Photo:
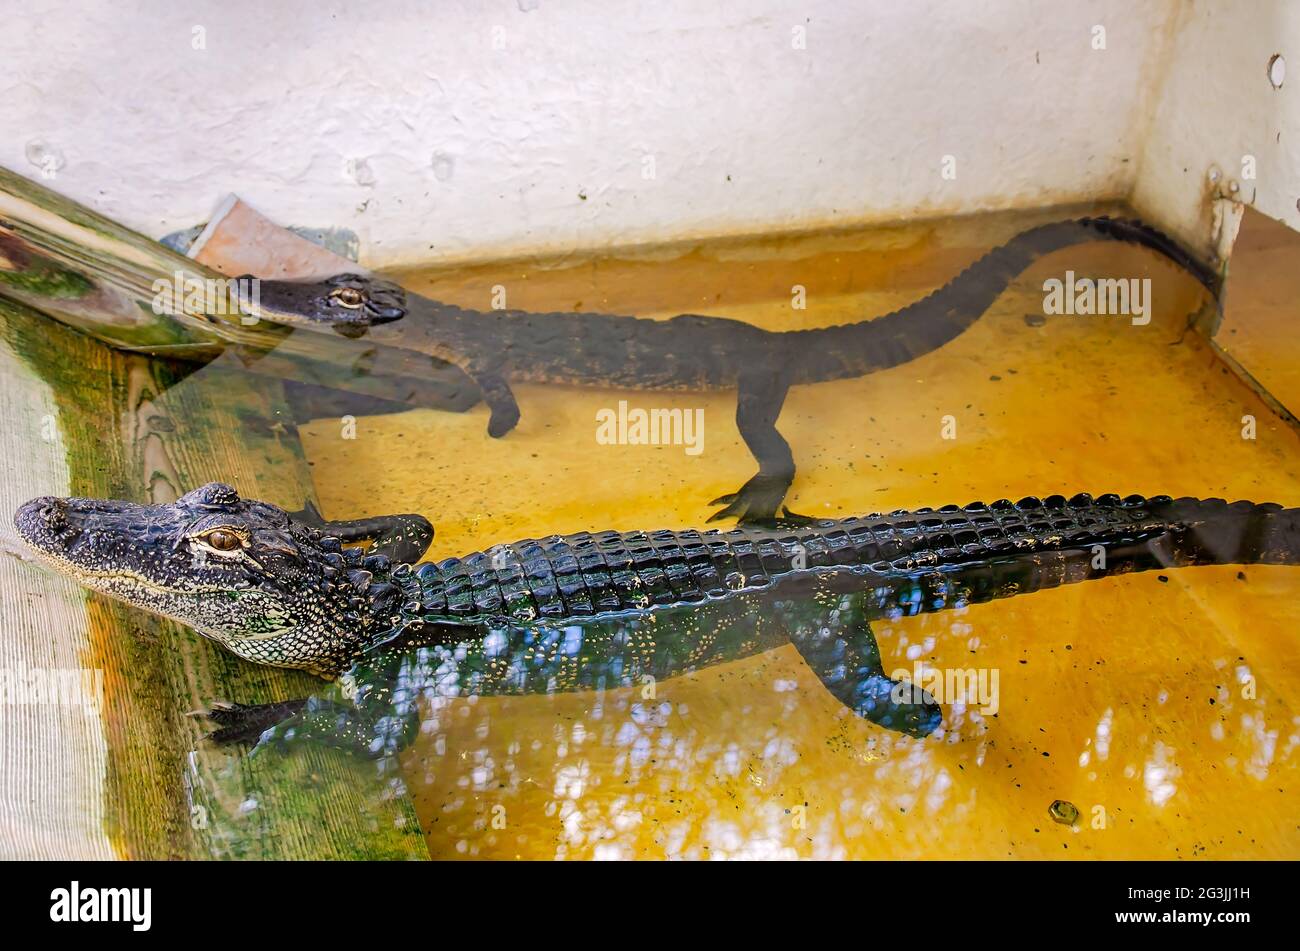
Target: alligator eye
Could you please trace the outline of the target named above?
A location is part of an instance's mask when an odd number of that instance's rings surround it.
[[[215,529],[199,537],[202,541],[215,550],[223,552],[232,552],[242,547],[242,539],[234,532],[222,529]]]
[[[365,296],[360,290],[350,287],[343,287],[333,290],[330,294],[331,300],[349,309],[358,309],[362,307],[365,301]]]

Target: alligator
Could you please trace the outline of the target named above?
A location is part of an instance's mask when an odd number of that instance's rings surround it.
[[[503,544],[467,556],[417,564],[392,561],[382,550],[347,547],[326,528],[304,525],[273,504],[241,498],[231,486],[213,482],[164,505],[46,497],[27,502],[15,515],[16,529],[42,561],[88,587],[190,626],[249,662],[308,671],[334,683],[319,695],[259,705],[217,703],[209,711],[218,743],[284,744],[304,737],[390,761],[418,731],[422,699],[609,689],[647,684],[791,643],[834,698],[855,714],[882,727],[920,738],[940,728],[943,711],[925,690],[886,676],[870,622],[948,609],[1125,572],[1208,564],[1300,564],[1300,508],[1209,499],[1109,495],[1029,498],[729,531],[582,532]]]
[[[1139,221],[1105,217],[1087,217],[1031,227],[977,260],[950,282],[924,298],[882,317],[812,330],[772,332],[732,319],[686,313],[664,320],[580,312],[538,313],[508,309],[480,312],[417,296],[390,282],[348,273],[313,282],[260,280],[256,316],[291,325],[327,327],[351,337],[366,334],[373,327],[402,319],[401,333],[390,342],[456,364],[477,384],[490,411],[488,435],[501,438],[515,427],[521,415],[510,381],[653,390],[736,390],[738,431],[758,464],[758,472],[739,488],[708,503],[723,506],[708,521],[730,518],[756,525],[801,517],[781,508],[796,473],[793,453],[776,426],[789,386],[856,377],[905,363],[948,343],[970,327],[1025,268],[1042,256],[1071,245],[1101,239],[1133,243],[1154,250],[1186,270],[1217,297],[1217,275],[1170,238]]]

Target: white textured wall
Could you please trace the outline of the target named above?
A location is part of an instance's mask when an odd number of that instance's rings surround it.
[[[1184,0],[1177,4],[1174,38],[1155,102],[1154,115],[1145,136],[1140,171],[1133,196],[1135,206],[1189,241],[1209,246],[1212,221],[1207,175],[1213,165],[1222,171],[1221,187],[1237,181],[1241,200],[1296,229],[1300,229],[1300,29],[1300,3],[1295,0],[1252,0],[1249,4],[1227,0]],[[1282,54],[1290,69],[1281,89],[1275,89],[1268,78],[1268,63],[1273,54]],[[1253,156],[1255,179],[1245,178],[1243,158]]]
[[[7,37],[0,86],[0,163],[35,177],[54,167],[53,187],[155,237],[203,221],[224,194],[235,191],[281,224],[353,228],[369,264],[652,241],[688,236],[1059,202],[1125,194],[1133,186],[1150,102],[1164,60],[1174,1],[1093,0],[1045,5],[1018,0],[847,0],[617,3],[580,0],[514,0],[358,3],[246,0],[207,2],[45,0],[38,6],[3,0]],[[956,181],[939,176],[945,154],[956,157]],[[1106,27],[1106,50],[1093,50],[1093,26]],[[204,27],[206,49],[191,48],[195,26]],[[806,49],[793,49],[794,28],[806,29]],[[655,179],[642,178],[644,157],[654,156]]]

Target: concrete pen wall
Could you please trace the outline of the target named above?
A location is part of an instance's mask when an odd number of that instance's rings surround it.
[[[200,223],[232,191],[281,224],[343,228],[356,232],[365,264],[385,266],[1030,206],[1125,196],[1134,188],[1181,3],[1099,0],[1048,7],[1016,0],[887,2],[883,0],[695,4],[685,0],[616,7],[584,0],[355,4],[213,0],[184,5],[142,0],[125,16],[121,3],[50,0],[37,15],[14,18],[1,100],[0,162],[155,238]]]

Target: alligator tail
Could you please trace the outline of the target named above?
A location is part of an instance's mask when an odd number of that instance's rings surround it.
[[[1139,245],[1157,252],[1190,274],[1213,295],[1217,296],[1220,284],[1219,275],[1215,270],[1198,259],[1168,235],[1138,220],[1101,216],[1080,218],[1069,223],[1080,227],[1097,238]]]
[[[1167,235],[1139,221],[1101,216],[1049,223],[1026,230],[978,259],[950,282],[919,301],[884,316],[851,324],[783,334],[783,345],[798,353],[796,383],[858,376],[905,363],[946,344],[968,329],[1024,270],[1037,259],[1065,247],[1096,240],[1113,240],[1148,247],[1189,273],[1217,299],[1219,288],[1218,274]]]
[[[978,603],[1118,574],[1206,565],[1300,565],[1300,509],[1286,509],[1274,503],[1228,502],[1221,499],[1131,497],[1121,502],[1115,496],[1098,498],[1095,509],[1088,500],[1095,527],[1079,532],[1038,529],[1037,538],[1019,551],[1001,554],[948,571],[936,572],[921,585],[924,598],[902,591],[922,611],[941,610],[959,601]],[[911,613],[904,605],[887,603],[899,593],[891,591],[879,602],[883,613]],[[1046,499],[1037,513],[1049,518],[1058,514]],[[1088,497],[1076,497],[1072,504]]]
[[[888,551],[868,550],[863,561],[885,554],[878,581],[851,573],[832,579],[829,589],[842,593],[867,589],[872,618],[904,616],[940,611],[963,604],[982,603],[1118,574],[1206,565],[1300,565],[1300,510],[1271,503],[1234,502],[1212,499],[1104,495],[1096,499],[1084,493],[1067,500],[1060,495],[994,503],[903,513],[906,522],[916,525],[903,531],[886,526],[872,536],[881,538]],[[975,553],[962,553],[956,542],[979,547]]]
[[[1275,503],[1227,502],[1217,499],[1182,498],[1153,506],[1153,513],[1169,519],[1170,527],[1165,535],[1154,540],[1151,545],[1152,553],[1162,564],[1172,567],[1240,564],[1300,565],[1300,509],[1283,507]]]

